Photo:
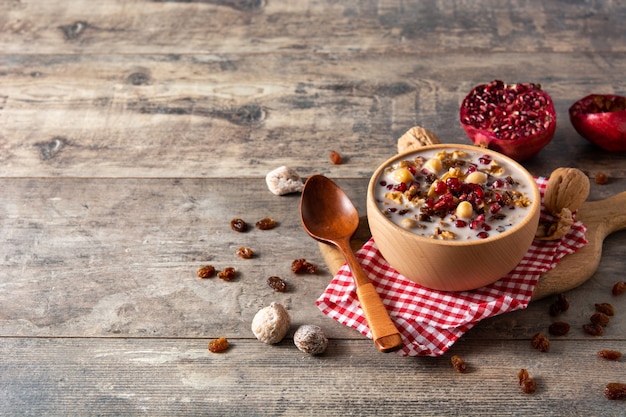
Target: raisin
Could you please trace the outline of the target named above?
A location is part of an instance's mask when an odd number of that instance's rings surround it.
[[[235,268],[231,267],[227,267],[222,270],[222,271],[218,272],[218,277],[223,280],[226,281],[230,281],[234,279],[236,275],[236,271]]]
[[[198,269],[197,274],[198,278],[204,279],[211,278],[215,273],[215,269],[216,268],[211,265],[207,265]]]
[[[342,163],[342,156],[337,152],[333,150],[330,153],[330,160],[332,164],[338,165]]]
[[[598,312],[606,314],[608,316],[614,316],[615,312],[614,308],[611,304],[607,303],[598,303],[600,304],[595,304],[595,310]]]
[[[610,321],[610,317],[607,315],[603,313],[598,312],[593,314],[590,318],[591,323],[595,325],[600,325],[600,326],[604,327],[608,325]]]
[[[595,176],[595,183],[599,185],[604,185],[608,183],[609,178],[607,174],[603,172],[597,172]]]
[[[292,262],[292,266],[291,268],[292,272],[297,274],[306,273],[313,274],[317,273],[317,267],[313,264],[309,262],[304,259],[297,259]]]
[[[569,308],[569,302],[567,298],[562,294],[558,294],[557,297],[556,301],[550,305],[549,311],[551,316],[557,316],[561,313],[567,311]]]
[[[540,332],[538,332],[532,337],[531,342],[531,346],[536,349],[542,352],[548,352],[550,348],[550,341]]]
[[[467,365],[465,361],[460,357],[457,355],[453,355],[451,358],[451,362],[453,367],[457,372],[461,373],[465,373],[467,370]]]
[[[236,254],[240,257],[245,259],[249,259],[253,257],[255,255],[254,254],[253,250],[247,247],[240,247],[236,252]]]
[[[276,225],[276,223],[274,219],[267,217],[256,222],[256,227],[261,230],[268,230],[273,229]]]
[[[612,294],[615,295],[620,295],[626,292],[626,282],[624,281],[620,281],[615,283],[612,289]]]
[[[614,361],[616,361],[620,359],[622,355],[622,353],[618,351],[606,349],[605,350],[601,350],[597,353],[599,357],[609,360]]]
[[[617,400],[626,399],[626,384],[622,383],[608,383],[605,388],[604,395],[610,400]]]
[[[222,337],[215,340],[209,342],[208,346],[208,350],[213,353],[219,353],[224,351],[229,347],[229,343],[227,339],[223,337]]]
[[[248,230],[248,226],[246,222],[242,219],[238,218],[235,218],[231,220],[230,225],[231,229],[238,232],[245,232]]]
[[[521,369],[518,373],[518,379],[521,389],[525,393],[530,394],[535,392],[537,387],[535,380],[531,377],[526,369]]]
[[[601,336],[604,334],[604,330],[602,326],[597,324],[590,323],[588,324],[583,325],[583,330],[588,334],[592,336]]]
[[[267,280],[267,284],[273,289],[278,292],[285,292],[287,288],[287,283],[279,277],[277,276],[270,276]]]
[[[570,329],[570,325],[566,322],[554,322],[549,326],[548,331],[551,335],[558,336],[562,336],[566,335],[569,331]]]

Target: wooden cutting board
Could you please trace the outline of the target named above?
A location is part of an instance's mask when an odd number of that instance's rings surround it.
[[[626,191],[603,200],[585,202],[578,210],[576,218],[588,227],[586,235],[588,243],[578,251],[561,259],[555,268],[543,274],[533,294],[532,301],[552,295],[564,292],[577,287],[588,280],[595,272],[601,259],[603,242],[606,237],[616,231],[626,228]],[[344,259],[340,252],[332,246],[320,243],[320,249],[325,262],[333,276],[344,263]],[[351,244],[353,251],[358,250],[371,236],[366,217],[361,217],[361,222],[357,231],[352,238]]]

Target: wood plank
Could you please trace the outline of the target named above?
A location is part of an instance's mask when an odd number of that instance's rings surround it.
[[[52,54],[61,52],[89,54],[99,53],[134,54],[156,53],[177,54],[201,53],[228,54],[235,52],[245,54],[263,54],[288,50],[292,54],[364,52],[394,54],[420,53],[515,52],[532,53],[561,52],[626,52],[623,40],[625,10],[616,2],[550,1],[533,0],[521,3],[509,0],[500,2],[481,1],[471,2],[427,1],[352,2],[320,1],[176,1],[100,1],[96,4],[88,1],[73,1],[71,7],[53,2],[17,2],[6,0],[2,2],[4,12],[0,18],[0,49],[5,53]]]
[[[251,337],[250,324],[255,312],[274,301],[281,302],[289,309],[295,324],[316,323],[325,328],[329,336],[361,339],[360,335],[323,316],[313,304],[331,278],[315,242],[302,229],[298,213],[299,195],[276,197],[265,188],[264,180],[234,179],[46,179],[2,179],[3,192],[0,198],[0,283],[0,336],[69,337],[91,336],[114,337]],[[600,281],[585,287],[586,296],[608,294],[613,283],[622,279],[623,257],[621,252],[626,244],[626,233],[618,232],[607,240],[599,269],[592,280]],[[267,215],[280,223],[276,229],[267,231],[253,230],[243,234],[232,231],[229,224],[232,217],[240,217],[252,224]],[[218,270],[231,265],[239,271],[239,277],[230,283],[217,279],[201,280],[196,277],[197,268],[212,263]],[[366,180],[338,180],[360,211],[364,213]],[[307,259],[321,267],[317,275],[293,276],[290,262],[299,258]],[[285,293],[274,293],[264,282],[271,275],[282,276],[292,289]],[[546,328],[550,318],[537,312],[522,316],[525,326],[539,325]],[[239,259],[234,252],[241,246],[251,247],[258,255],[252,259]],[[626,322],[616,320],[614,334],[626,334]],[[516,330],[503,330],[502,338],[521,337]],[[506,318],[502,326],[510,326]]]
[[[402,358],[394,354],[381,354],[362,341],[332,340],[324,356],[312,357],[298,351],[288,339],[275,346],[267,346],[257,341],[233,340],[231,349],[222,354],[211,354],[206,349],[207,339],[47,339],[1,338],[0,349],[3,359],[0,365],[0,383],[3,399],[0,403],[0,413],[4,415],[65,415],[70,409],[72,414],[89,415],[193,415],[252,416],[387,415],[391,416],[414,415],[539,415],[552,416],[575,415],[611,416],[623,414],[623,402],[606,400],[602,392],[607,382],[624,381],[624,361],[611,362],[597,358],[596,351],[606,348],[626,350],[625,342],[587,341],[556,342],[549,353],[541,353],[531,349],[528,342],[484,341],[462,341],[444,358]],[[537,380],[538,389],[533,395],[521,393],[517,380],[517,372],[524,367]],[[449,361],[452,354],[460,355],[469,365],[469,373],[456,374]]]
[[[469,143],[458,122],[458,105],[473,85],[496,78],[519,81],[519,67],[525,67],[524,81],[540,81],[555,100],[559,122],[555,138],[539,156],[526,164],[536,175],[547,175],[558,166],[573,166],[588,171],[604,170],[611,178],[626,178],[622,155],[605,152],[589,144],[576,133],[568,120],[567,109],[574,101],[592,91],[620,92],[621,76],[626,70],[625,55],[546,55],[529,67],[527,54],[409,56],[347,55],[343,56],[311,55],[294,60],[293,55],[166,56],[72,55],[0,55],[3,86],[0,102],[0,177],[59,176],[102,177],[261,177],[280,165],[290,165],[308,175],[315,172],[341,177],[368,177],[378,165],[396,152],[396,139],[417,123],[437,133],[443,142]],[[345,156],[346,164],[331,165],[328,155],[333,148]]]

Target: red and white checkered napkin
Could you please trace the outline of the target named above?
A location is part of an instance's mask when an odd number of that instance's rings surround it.
[[[495,283],[472,291],[458,292],[445,292],[427,289],[405,278],[391,267],[376,248],[375,242],[371,238],[355,255],[378,292],[393,321],[403,337],[404,346],[399,353],[404,356],[439,356],[446,352],[455,341],[482,319],[527,307],[541,274],[552,269],[562,257],[575,252],[587,243],[585,237],[586,227],[577,220],[567,235],[558,241],[534,241],[525,256],[515,269]],[[320,310],[326,315],[370,338],[372,338],[356,295],[356,291],[349,268],[344,264],[316,303]],[[536,180],[542,197],[548,180],[539,176]],[[551,217],[542,208],[542,219]]]

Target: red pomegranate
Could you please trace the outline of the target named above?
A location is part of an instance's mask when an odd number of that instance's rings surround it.
[[[616,95],[602,94],[591,94],[575,102],[569,109],[570,120],[576,131],[584,138],[605,150],[615,152],[622,151],[626,151],[626,97]]]
[[[539,153],[553,138],[556,128],[556,114],[552,99],[538,84],[532,83],[507,84],[499,80],[495,80],[487,84],[478,85],[466,96],[461,105],[460,112],[460,118],[461,124],[470,140],[477,145],[487,147],[504,154],[518,161],[529,159]]]

